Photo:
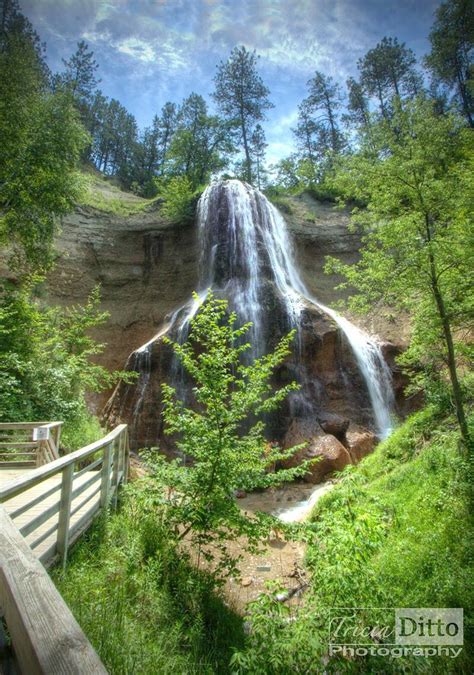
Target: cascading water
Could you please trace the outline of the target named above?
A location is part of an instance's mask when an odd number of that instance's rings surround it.
[[[166,332],[174,339],[180,341],[185,340],[190,321],[206,297],[209,287],[224,296],[243,321],[252,321],[250,340],[253,346],[253,355],[257,356],[268,350],[268,342],[275,327],[270,322],[279,321],[278,331],[281,335],[292,328],[296,328],[301,348],[301,319],[306,307],[311,306],[331,317],[338,326],[350,346],[369,396],[376,430],[379,437],[386,437],[390,431],[393,400],[390,371],[384,360],[379,343],[333,310],[322,304],[309,293],[297,269],[285,221],[278,211],[259,191],[237,180],[215,182],[207,188],[200,199],[197,212],[200,252],[200,271],[197,298],[178,309],[169,319],[158,335],[135,352],[135,357],[143,360],[145,367],[139,382],[139,390],[133,410],[134,418],[139,415],[145,390],[149,383],[150,359],[142,354],[149,354],[158,338]],[[171,379],[177,384],[178,366],[174,360],[170,373]],[[303,392],[310,407],[310,395]]]
[[[320,303],[310,295],[296,267],[285,221],[276,208],[259,192],[239,181],[233,180],[225,183],[229,208],[228,227],[223,243],[221,234],[215,231],[215,224],[220,221],[213,217],[214,202],[218,193],[215,185],[210,185],[201,198],[198,213],[198,219],[201,241],[202,269],[207,270],[202,288],[214,287],[223,281],[221,270],[227,272],[226,289],[227,295],[233,296],[234,304],[241,317],[253,321],[255,344],[260,345],[262,332],[261,292],[269,270],[284,302],[289,325],[300,330],[300,316],[305,300],[328,314],[339,326],[349,343],[367,387],[379,436],[386,437],[391,430],[391,411],[393,404],[393,392],[391,384],[391,374],[377,342],[336,312]]]

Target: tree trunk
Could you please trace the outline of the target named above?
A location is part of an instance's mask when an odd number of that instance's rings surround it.
[[[243,112],[241,112],[241,119],[242,135],[246,160],[246,169],[245,173],[247,182],[251,184],[252,182],[251,159],[248,145],[247,134]]]
[[[458,69],[457,73],[458,87],[462,101],[462,105],[463,111],[468,121],[470,127],[474,129],[474,120],[470,112],[469,97],[467,90],[466,84],[462,77],[462,76]]]
[[[457,372],[455,352],[450,322],[444,301],[443,295],[439,286],[435,261],[430,247],[429,255],[431,284],[442,326],[447,349],[448,360],[448,364],[456,414],[462,437],[467,449],[471,449],[469,432],[464,409],[462,393]],[[428,217],[426,217],[426,226],[429,246],[431,247],[431,230]]]
[[[326,92],[325,96],[326,100],[326,107],[330,126],[331,130],[332,148],[334,154],[337,154],[338,148],[338,143],[337,134],[331,103],[329,97]]]

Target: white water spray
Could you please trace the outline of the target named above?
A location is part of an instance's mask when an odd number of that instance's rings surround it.
[[[289,326],[299,330],[301,313],[306,303],[310,303],[331,317],[337,324],[348,341],[368,390],[378,436],[384,438],[390,433],[393,398],[391,375],[376,338],[372,338],[349,321],[311,296],[297,269],[285,221],[275,207],[257,190],[236,179],[212,184],[205,190],[199,202],[197,213],[201,256],[198,298],[177,310],[167,323],[166,328],[136,352],[149,349],[154,341],[166,331],[174,331],[174,339],[182,339],[192,318],[206,298],[209,287],[222,290],[242,319],[253,323],[251,339],[256,354],[260,354],[265,350],[264,319],[262,305],[268,280],[274,282],[283,303]],[[144,376],[142,384],[145,388],[148,380]],[[140,395],[143,400],[143,390]]]

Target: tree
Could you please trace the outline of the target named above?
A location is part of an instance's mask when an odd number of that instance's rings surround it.
[[[184,100],[178,111],[177,124],[167,155],[167,172],[171,175],[187,176],[193,190],[209,180],[211,174],[220,170],[225,167],[226,161],[225,157],[234,150],[231,140],[233,130],[218,117],[209,115],[206,102],[200,95],[193,93]]]
[[[298,107],[298,116],[297,127],[292,130],[296,140],[300,159],[306,160],[313,168],[313,173],[316,175],[317,162],[321,159],[321,149],[318,140],[318,136],[320,128],[313,118],[311,105],[306,98]]]
[[[351,77],[347,81],[348,102],[347,107],[347,113],[342,117],[347,124],[352,125],[358,130],[370,131],[370,118],[369,103],[364,91],[363,87],[360,82]]]
[[[360,81],[367,94],[378,99],[381,115],[387,120],[391,115],[391,101],[394,96],[400,99],[406,96],[415,96],[421,90],[421,79],[415,68],[416,59],[412,50],[406,47],[404,43],[399,43],[397,38],[384,38],[358,62],[358,68],[360,72]]]
[[[268,97],[270,92],[263,82],[257,71],[257,57],[255,52],[249,52],[243,46],[234,48],[228,60],[218,65],[215,80],[215,90],[213,97],[226,120],[237,125],[240,133],[240,141],[243,145],[244,154],[245,178],[248,182],[252,183],[252,159],[251,136],[255,124],[265,119],[265,110],[272,108],[273,106]]]
[[[381,299],[387,304],[408,309],[412,315],[414,324],[412,341],[403,358],[404,363],[423,367],[422,375],[428,392],[432,386],[447,387],[441,376],[447,366],[451,394],[463,440],[467,446],[470,442],[464,407],[463,391],[459,380],[458,365],[463,358],[464,348],[456,339],[472,312],[473,295],[469,280],[474,261],[469,217],[473,191],[472,174],[473,156],[470,132],[462,128],[460,118],[436,115],[431,101],[420,98],[395,108],[392,124],[380,123],[370,145],[365,145],[357,155],[347,160],[337,179],[339,188],[367,203],[367,209],[359,212],[357,220],[366,226],[366,237],[360,262],[351,267],[330,261],[329,268],[344,273],[350,285],[358,289],[360,294],[353,298],[352,307],[366,309],[369,304]]]
[[[427,66],[431,71],[435,80],[456,91],[455,100],[470,126],[474,128],[473,58],[474,48],[474,5],[468,0],[451,0],[441,4],[436,10],[436,20],[430,33],[431,51],[425,60]]]
[[[63,59],[63,63],[65,67],[65,71],[60,77],[59,82],[67,88],[71,93],[75,101],[84,123],[88,122],[88,113],[97,85],[101,81],[96,78],[96,72],[99,66],[94,57],[94,53],[89,48],[85,41],[80,41],[77,45],[77,51],[67,60]]]
[[[244,341],[251,324],[236,328],[236,315],[228,312],[226,301],[216,299],[211,293],[192,322],[188,341],[181,345],[173,343],[174,351],[195,383],[193,391],[197,409],[187,408],[178,400],[174,389],[163,383],[164,417],[167,433],[176,435],[178,448],[183,455],[192,459],[192,466],[183,466],[179,459],[171,463],[161,456],[155,457],[153,477],[147,481],[152,487],[154,507],[160,520],[168,523],[171,538],[176,544],[188,536],[193,551],[201,558],[214,561],[212,573],[217,581],[224,576],[235,575],[237,558],[229,549],[227,542],[244,536],[248,541],[241,546],[254,550],[263,535],[268,533],[273,519],[263,514],[246,515],[239,508],[234,497],[237,490],[248,490],[274,486],[307,472],[308,462],[295,469],[272,471],[274,463],[295,453],[301,445],[283,452],[265,439],[261,415],[275,409],[291,390],[297,388],[294,383],[273,392],[268,382],[274,370],[286,358],[293,335],[286,336],[271,354],[262,357],[245,366],[242,357],[251,347]]]
[[[308,83],[309,93],[303,104],[307,107],[308,113],[316,122],[320,141],[325,141],[326,150],[336,155],[340,152],[344,144],[343,138],[339,128],[337,119],[338,111],[342,105],[342,94],[339,86],[330,76],[326,76],[317,70],[314,76]]]
[[[158,173],[163,176],[165,169],[165,164],[168,151],[177,126],[177,109],[176,104],[170,102],[166,102],[161,111],[161,117],[157,119],[158,141],[158,154],[159,158],[158,167]]]
[[[59,219],[72,209],[81,192],[81,182],[77,169],[80,154],[88,139],[68,94],[63,92],[52,94],[49,89],[39,41],[31,26],[15,9],[15,4],[11,2],[9,12],[3,14],[3,22],[7,29],[0,37],[0,135],[2,139],[2,151],[0,157],[0,240],[3,245],[8,244],[12,253],[10,263],[20,276],[47,270],[52,261],[52,243]]]

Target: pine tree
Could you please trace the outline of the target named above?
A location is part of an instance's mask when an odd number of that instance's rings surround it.
[[[391,114],[391,103],[394,96],[400,99],[406,96],[410,97],[421,91],[421,79],[416,69],[416,59],[412,50],[406,47],[404,43],[399,43],[397,38],[384,38],[357,63],[360,73],[360,83],[369,96],[377,98],[381,114],[385,119],[389,119]]]
[[[309,94],[304,103],[307,108],[309,113],[317,124],[320,143],[324,139],[328,139],[327,148],[334,155],[338,154],[344,146],[344,140],[338,124],[338,112],[342,105],[342,94],[339,86],[330,76],[326,76],[322,73],[317,71],[312,79],[308,81]]]
[[[256,182],[258,188],[261,189],[263,185],[265,177],[265,152],[268,145],[266,142],[264,130],[260,124],[257,124],[252,134],[251,140],[252,154],[254,161],[254,174]]]
[[[357,129],[362,129],[366,131],[370,130],[370,120],[369,103],[361,83],[352,78],[347,79],[348,102],[347,105],[347,113],[342,117],[347,124],[352,125]]]
[[[77,45],[77,51],[67,60],[63,59],[63,63],[65,67],[65,71],[60,77],[60,81],[71,93],[81,114],[83,120],[86,124],[88,120],[88,112],[93,99],[94,93],[100,80],[95,76],[99,66],[94,57],[94,53],[89,48],[85,41],[80,41]]]
[[[425,60],[428,67],[431,71],[435,81],[443,83],[451,90],[455,90],[455,100],[470,126],[474,128],[474,61],[474,4],[469,0],[451,0],[440,5],[436,12],[436,20],[430,34],[431,51]]]
[[[251,139],[253,128],[256,123],[265,119],[265,112],[273,106],[268,97],[270,92],[263,82],[257,71],[257,56],[255,52],[249,52],[244,46],[234,48],[228,60],[218,65],[215,80],[215,91],[213,96],[221,113],[229,123],[235,123],[238,128],[244,153],[244,178],[251,183],[253,178],[252,171],[252,154]]]

